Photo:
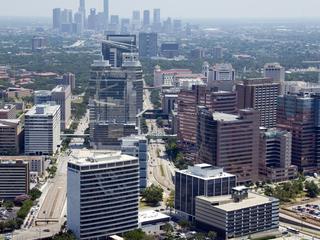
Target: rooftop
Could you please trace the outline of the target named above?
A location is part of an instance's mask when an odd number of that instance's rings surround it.
[[[0,161],[14,161],[18,160],[25,161],[38,160],[42,160],[46,157],[42,156],[0,156]]]
[[[212,115],[214,120],[221,121],[231,121],[229,122],[239,120],[239,116],[231,114],[224,113],[220,112],[213,112],[213,114]]]
[[[20,119],[0,119],[0,127],[7,127],[12,126],[10,127],[18,125],[20,123]]]
[[[248,194],[248,198],[244,199],[240,202],[236,202],[232,199],[231,195],[218,196],[212,197],[199,196],[196,198],[198,198],[211,203],[212,204],[214,204],[213,208],[217,208],[227,212],[232,211],[240,210],[244,208],[247,208],[256,206],[269,203],[275,201],[275,198],[268,197],[254,193],[250,192]]]
[[[66,90],[67,89],[71,87],[68,85],[58,85],[51,91],[54,92],[65,92]]]
[[[53,105],[43,104],[39,104],[41,105],[36,105],[29,110],[25,115],[26,116],[32,116],[36,115],[49,116],[53,115],[60,109],[59,105]]]
[[[206,180],[213,179],[217,179],[222,178],[235,176],[235,175],[227,173],[223,171],[223,168],[215,167],[209,164],[201,163],[203,164],[197,164],[193,166],[189,166],[188,169],[179,171],[178,172],[191,176],[204,179]]]
[[[87,166],[105,163],[114,163],[119,162],[136,160],[137,158],[132,156],[121,154],[121,152],[119,151],[102,151],[104,150],[99,151],[93,150],[95,151],[87,150],[80,150],[75,153],[76,154],[71,156],[70,162],[79,166]]]
[[[138,215],[139,221],[138,219],[139,223],[140,223],[152,221],[156,221],[157,220],[162,221],[167,219],[171,217],[170,216],[163,214],[159,212],[157,212],[153,210],[147,210],[149,211],[145,211],[139,212],[139,217]]]

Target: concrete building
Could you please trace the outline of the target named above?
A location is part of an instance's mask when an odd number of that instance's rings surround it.
[[[215,196],[226,195],[231,193],[231,189],[236,186],[237,182],[236,176],[223,171],[223,168],[216,168],[208,164],[198,164],[194,166],[189,166],[187,170],[176,171],[175,180],[175,210],[182,216],[187,218],[191,220],[195,217],[195,198],[198,196]]]
[[[43,156],[0,156],[0,163],[3,162],[15,162],[19,161],[29,163],[29,173],[37,173],[38,176],[42,176],[44,175],[49,164],[49,161],[46,161],[46,158]]]
[[[143,32],[139,33],[139,54],[141,58],[149,58],[156,57],[158,52],[158,37],[157,33],[150,33]]]
[[[61,118],[61,131],[65,130],[70,125],[71,117],[71,98],[72,96],[71,91],[71,87],[68,85],[57,85],[52,91],[52,99],[56,104],[60,106]]]
[[[33,90],[29,89],[21,88],[10,87],[5,91],[5,95],[7,99],[11,99],[9,98],[16,99],[20,99],[24,97],[31,97],[33,93]]]
[[[235,78],[235,70],[232,66],[231,64],[215,64],[209,68],[209,72],[207,74],[208,78],[207,83],[208,81],[208,87],[211,88],[215,88],[222,91],[232,91],[234,90]]]
[[[60,29],[61,25],[61,10],[60,8],[57,8],[53,9],[53,28],[56,29]]]
[[[76,88],[76,81],[75,74],[71,73],[66,73],[64,74],[63,75],[63,82],[59,84],[59,83],[57,84],[62,85],[70,85],[72,91],[73,90]]]
[[[145,28],[149,26],[150,26],[151,21],[150,20],[150,11],[148,10],[144,10],[143,15],[143,27]]]
[[[34,92],[34,101],[35,105],[41,104],[45,104],[51,101],[52,101],[52,92],[48,90],[39,90]]]
[[[281,87],[281,92],[280,90],[281,95],[285,94],[284,87],[285,89],[285,68],[283,67],[278,63],[269,63],[265,64],[263,73],[265,78],[270,78],[280,83]]]
[[[319,94],[309,93],[302,93],[284,95],[278,97],[277,120],[277,127],[283,130],[289,131],[292,135],[292,164],[298,166],[299,170],[305,172],[313,173],[318,171],[320,166],[320,148],[319,144],[320,134],[320,122],[319,113],[320,99]]]
[[[35,36],[32,39],[32,51],[34,52],[36,51],[40,51],[46,48],[47,46],[47,39],[45,37]]]
[[[146,188],[147,186],[148,164],[148,142],[146,138],[147,137],[135,135],[134,136],[130,136],[122,138],[121,149],[122,154],[123,154],[136,157],[139,159],[139,165],[140,169],[139,173],[140,181],[140,189],[142,190]]]
[[[164,233],[165,233],[164,228],[165,225],[170,222],[170,216],[167,215],[153,210],[148,210],[146,211],[139,211],[139,228],[148,235],[160,235]]]
[[[266,181],[271,181],[275,182],[280,181],[285,181],[296,178],[298,174],[297,167],[291,164],[292,138],[292,134],[289,132],[277,129],[272,129],[260,128],[260,145],[259,152],[260,156],[259,163],[259,176],[261,180]]]
[[[175,110],[178,97],[178,92],[173,90],[174,91],[170,91],[170,90],[168,91],[164,91],[162,94],[162,110],[164,114],[171,114],[172,111]]]
[[[22,161],[1,161],[0,164],[0,199],[9,200],[14,200],[14,198],[21,195],[28,194],[30,189],[29,181],[29,163]]]
[[[258,180],[259,138],[259,119],[258,112],[252,109],[240,110],[238,115],[229,114],[217,112],[213,112],[204,107],[198,107],[197,132],[197,143],[198,161],[203,162],[224,168],[226,172],[237,175],[238,182],[243,183],[255,182]]]
[[[135,157],[126,155],[122,155],[118,152],[111,153],[103,152],[92,152],[88,151],[79,151],[78,156],[74,156],[68,163],[67,200],[67,219],[68,229],[72,231],[78,239],[104,239],[112,235],[124,233],[138,228],[139,187],[139,160]]]
[[[23,131],[21,120],[17,119],[0,119],[0,155],[15,155],[20,154],[21,146],[23,142],[23,140],[21,139]]]
[[[161,56],[165,57],[166,58],[172,59],[179,56],[180,52],[180,46],[178,42],[166,42],[162,43],[160,48],[161,50]]]
[[[153,29],[156,33],[157,32],[161,31],[161,10],[159,9],[153,9]]]
[[[242,237],[261,232],[278,230],[279,224],[279,200],[274,198],[264,196],[249,192],[246,187],[239,186],[232,189],[231,195],[227,195],[214,197],[200,196],[196,197],[195,211],[196,221],[200,226],[217,232],[219,237],[226,239]]]
[[[0,119],[16,119],[17,114],[16,110],[16,106],[12,104],[6,104],[0,108]]]
[[[177,69],[161,70],[160,66],[156,65],[154,71],[154,87],[159,88],[169,86],[169,87],[173,87],[174,86],[175,78],[177,75],[186,74],[192,74],[192,71],[189,69]]]
[[[136,53],[127,53],[123,55],[123,63],[121,68],[115,68],[110,66],[108,61],[102,60],[95,61],[91,67],[90,92],[90,135],[92,146],[96,149],[120,149],[120,138],[137,133],[136,128],[136,115],[143,110],[143,89],[142,68],[140,62]]]
[[[238,109],[252,108],[260,112],[260,125],[267,128],[271,128],[276,126],[276,118],[277,108],[277,99],[280,94],[280,83],[272,79],[264,78],[260,79],[250,79],[244,80],[236,85],[236,89],[238,98]]]
[[[28,111],[25,115],[25,155],[53,155],[56,151],[60,143],[60,107],[57,105],[36,105]]]
[[[178,95],[177,104],[177,126],[178,130],[177,134],[178,140],[179,145],[184,153],[187,160],[192,162],[196,160],[196,156],[197,130],[197,107],[200,105],[207,105],[209,101],[207,102],[208,98],[205,84],[198,86],[192,86],[191,90],[182,89]]]
[[[237,113],[237,93],[234,91],[214,91],[209,93],[210,100],[209,101],[210,104],[208,105],[210,110],[218,112],[228,113],[229,114],[233,114]]]

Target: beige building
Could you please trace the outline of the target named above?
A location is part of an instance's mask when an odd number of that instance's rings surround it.
[[[19,119],[0,119],[0,155],[15,155],[20,153],[20,139],[22,131],[22,127],[21,123]]]
[[[71,87],[68,85],[59,85],[53,89],[51,93],[51,100],[55,102],[58,105],[60,105],[61,117],[61,131],[65,130],[69,126],[71,118],[71,98],[72,96],[71,91]]]
[[[0,109],[0,119],[16,119],[16,106],[12,104],[6,104],[1,108]]]
[[[271,128],[276,126],[277,100],[277,99],[280,94],[280,82],[274,80],[270,78],[262,78],[258,79],[248,79],[244,80],[236,85],[236,89],[238,98],[238,109],[252,108],[260,112],[260,125],[267,128]]]

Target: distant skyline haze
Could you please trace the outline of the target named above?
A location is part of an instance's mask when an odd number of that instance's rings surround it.
[[[320,0],[269,0],[267,1],[261,0],[200,0],[196,1],[188,0],[110,0],[110,15],[119,15],[125,17],[131,17],[133,10],[138,10],[160,8],[161,12],[162,18],[170,17],[174,18],[195,19],[230,18],[316,18],[320,17],[319,8],[320,10]],[[66,8],[71,9],[76,12],[79,6],[79,0],[9,0],[1,0],[0,16],[42,17],[51,17],[53,8]],[[103,0],[86,0],[86,9],[88,14],[90,8],[95,8],[102,13],[103,9]]]

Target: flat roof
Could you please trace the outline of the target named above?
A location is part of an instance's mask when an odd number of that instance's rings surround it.
[[[139,220],[137,221],[140,223],[142,223],[146,222],[159,220],[160,221],[166,220],[171,217],[169,216],[159,212],[157,212],[153,210],[146,210],[148,211],[143,211],[139,212],[138,217]]]
[[[119,151],[107,151],[99,150],[101,151],[93,150],[79,150],[72,155],[69,161],[69,162],[79,166],[87,166],[100,164],[107,163],[111,163],[136,160],[138,159],[135,157],[123,154]]]
[[[223,178],[228,177],[235,177],[235,175],[228,173],[223,171],[223,168],[217,167],[215,167],[209,164],[203,163],[201,164],[197,164],[193,166],[189,166],[188,169],[184,170],[177,171],[177,172],[198,178],[204,179],[206,180]]]
[[[0,156],[0,161],[11,161],[20,160],[25,161],[38,160],[42,160],[46,157],[42,156]]]
[[[223,210],[227,212],[232,211],[240,210],[242,209],[256,206],[273,202],[276,198],[268,197],[255,193],[249,192],[248,194],[248,198],[245,199],[239,202],[235,202],[232,198],[231,195],[218,196],[212,197],[198,196],[197,198],[201,199],[210,203],[213,204],[219,203],[219,205],[214,205],[211,207],[216,208]]]
[[[46,116],[53,115],[59,110],[60,106],[58,105],[53,105],[43,104],[39,104],[41,105],[36,105],[31,108],[25,115],[28,116],[41,115]]]
[[[12,126],[14,125],[15,126],[19,124],[20,123],[20,119],[0,119],[0,125],[1,127]]]
[[[231,114],[224,113],[220,112],[213,112],[212,117],[213,115],[214,120],[221,121],[234,121],[239,120],[239,116]]]

